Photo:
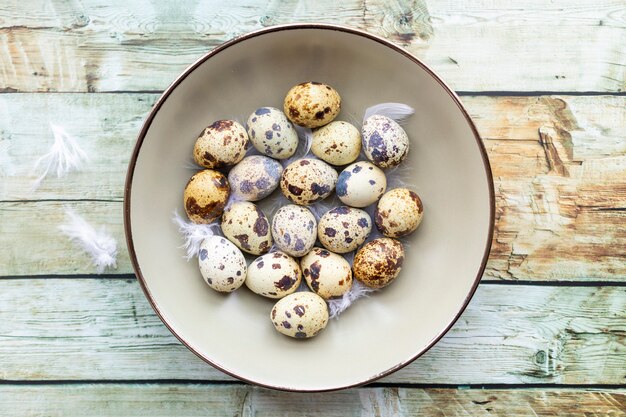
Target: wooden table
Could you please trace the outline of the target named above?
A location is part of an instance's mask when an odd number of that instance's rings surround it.
[[[139,415],[144,416],[221,415],[464,415],[626,415],[626,4],[624,0],[486,1],[363,0],[357,1],[286,1],[46,0],[3,0],[0,9],[0,415]],[[497,201],[496,230],[489,264],[475,298],[453,329],[428,353],[404,369],[372,385],[335,393],[309,395],[275,392],[243,384],[208,366],[185,348],[164,327],[146,301],[133,274],[123,239],[122,202],[126,165],[142,121],[163,89],[190,63],[223,40],[262,26],[299,21],[320,21],[347,24],[385,36],[403,46],[434,68],[462,97],[482,135],[493,168]],[[86,256],[56,230],[68,206],[96,225],[105,225],[121,245],[117,269],[98,276]],[[82,172],[45,180],[39,189],[32,191],[34,161],[50,148],[54,124],[78,139],[92,160]]]

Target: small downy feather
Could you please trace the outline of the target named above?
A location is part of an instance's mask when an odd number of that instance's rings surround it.
[[[186,249],[186,255],[185,257],[188,261],[198,255],[201,242],[207,237],[219,234],[220,227],[217,221],[209,224],[197,224],[184,219],[178,214],[176,209],[173,214],[172,220],[178,227],[179,231],[184,239],[184,244],[180,247]]]
[[[67,222],[57,227],[64,234],[69,237],[71,241],[78,244],[82,250],[90,256],[93,264],[99,274],[103,273],[106,268],[116,268],[116,258],[118,253],[116,240],[106,230],[102,225],[98,231],[82,217],[73,210],[67,207],[66,212]]]
[[[332,299],[328,301],[329,313],[329,318],[336,318],[360,298],[369,296],[369,294],[377,290],[366,286],[362,284],[357,280],[353,280],[352,288],[340,298],[336,299]]]
[[[62,126],[51,123],[50,126],[54,137],[54,141],[48,153],[40,157],[35,163],[34,170],[42,172],[33,184],[33,189],[38,188],[41,183],[50,173],[54,172],[58,178],[62,177],[73,171],[77,171],[81,169],[84,162],[88,160],[88,156],[81,148],[73,137],[68,134]]]
[[[401,124],[405,123],[410,116],[414,114],[415,110],[411,107],[405,104],[401,103],[395,103],[392,102],[388,103],[383,103],[377,104],[366,109],[364,115],[363,122],[373,115],[377,114],[386,116]]]

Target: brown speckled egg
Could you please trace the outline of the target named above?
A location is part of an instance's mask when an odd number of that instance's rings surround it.
[[[420,197],[413,191],[403,188],[396,188],[385,193],[379,201],[375,213],[375,222],[377,227],[382,234],[386,236],[395,238],[405,236],[415,231],[422,221],[423,213],[423,206]]]
[[[268,298],[281,298],[296,291],[301,282],[301,271],[298,262],[288,255],[280,251],[276,251],[259,257],[250,264],[245,282],[246,286],[255,293]]]
[[[235,121],[229,120],[218,120],[206,128],[198,138],[195,144],[193,152],[194,159],[196,163],[206,168],[219,168],[236,164],[245,156],[248,140],[248,136],[243,126]]]
[[[409,139],[403,128],[395,121],[383,115],[371,115],[364,123],[362,127],[362,141],[364,153],[368,159],[381,168],[385,168],[395,166],[401,163],[407,155],[409,151]]]
[[[337,91],[328,85],[317,82],[305,82],[292,87],[287,94],[284,101],[284,112],[293,123],[310,128],[320,127],[329,123],[338,115],[341,107],[341,99]]]
[[[318,295],[311,292],[298,292],[287,296],[278,301],[271,310],[270,318],[277,331],[287,336],[295,338],[309,338],[316,335],[325,328],[328,322],[329,316],[328,308],[326,302]]]
[[[361,136],[357,128],[349,123],[342,121],[333,121],[327,125],[313,131],[312,136],[311,152],[319,158],[330,164],[338,166],[351,163],[357,159],[361,150]]]
[[[306,255],[301,259],[300,264],[303,274],[307,284],[311,290],[323,298],[328,299],[340,297],[350,289],[352,285],[352,273],[350,265],[346,259],[339,255],[322,248],[315,247]]]
[[[206,283],[213,289],[219,292],[231,292],[237,289],[244,283],[247,272],[247,265],[243,254],[233,243],[222,237],[213,235],[206,238],[201,242],[198,258],[200,271]]]
[[[344,206],[340,206],[327,211],[320,219],[318,225],[318,238],[324,247],[336,253],[346,253],[352,251],[365,242],[371,231],[372,227],[372,222],[368,213],[363,210]]]
[[[360,161],[352,164],[347,167],[339,174],[336,186],[336,194],[343,203],[349,206],[356,207],[365,207],[376,202],[385,192],[387,183],[385,174],[382,170],[371,163],[366,161]]]
[[[224,235],[240,249],[250,254],[257,255],[268,252],[272,245],[272,237],[267,216],[254,203],[248,202],[235,202],[224,211],[221,222],[221,228]]]
[[[277,159],[283,159],[291,157],[296,151],[299,140],[295,128],[287,118],[283,112],[278,109],[271,107],[261,107],[253,112],[249,117],[247,121],[247,130],[252,144],[258,151],[267,156]]]
[[[230,188],[226,177],[218,171],[210,170],[203,170],[193,175],[188,182],[185,188],[183,197],[185,210],[190,220],[195,223],[207,224],[212,222],[222,215],[230,193]]]
[[[337,181],[337,173],[331,166],[320,160],[307,158],[297,160],[288,165],[284,170],[281,179],[280,186],[283,193],[291,202],[301,205],[309,205],[319,200],[326,198],[333,190]]]
[[[280,208],[275,214],[272,220],[272,233],[274,241],[277,247],[291,256],[300,257],[309,252],[315,243],[317,235],[317,223],[313,214],[308,208],[292,204],[288,204]]]
[[[354,277],[367,286],[373,288],[381,288],[387,286],[397,277],[401,270],[404,259],[404,249],[402,243],[396,239],[386,238],[378,238],[367,243],[361,248],[357,252],[354,259],[353,266]]]

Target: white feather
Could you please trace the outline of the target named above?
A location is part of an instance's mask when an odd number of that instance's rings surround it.
[[[369,294],[377,290],[368,287],[362,284],[358,280],[353,280],[353,284],[350,290],[341,297],[341,298],[329,300],[328,304],[329,310],[329,318],[336,318],[356,301],[361,298],[369,296]]]
[[[75,139],[68,134],[62,126],[51,123],[50,125],[54,138],[54,142],[48,153],[40,157],[35,163],[34,170],[36,171],[40,170],[42,172],[33,184],[33,189],[38,188],[42,181],[51,173],[55,173],[58,178],[62,177],[73,171],[77,171],[81,169],[84,162],[88,160],[88,156],[80,147]]]
[[[184,239],[184,244],[180,247],[186,249],[186,255],[185,257],[188,261],[192,258],[197,256],[198,254],[201,242],[207,237],[219,234],[219,224],[216,222],[208,224],[197,224],[182,218],[175,209],[172,220],[178,227],[179,231]]]
[[[400,124],[404,123],[415,112],[413,108],[405,104],[401,103],[381,103],[370,107],[365,110],[363,121],[364,122],[371,116],[377,114],[386,116],[394,120]]]
[[[57,227],[64,234],[69,237],[71,241],[78,244],[84,252],[91,257],[93,265],[96,267],[97,273],[102,273],[108,267],[116,268],[116,258],[118,253],[116,240],[107,232],[103,225],[98,231],[82,217],[69,208],[66,211],[67,222]]]

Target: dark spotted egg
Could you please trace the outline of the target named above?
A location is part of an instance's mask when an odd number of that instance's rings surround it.
[[[285,113],[291,121],[298,125],[310,128],[316,128],[330,123],[339,113],[341,106],[341,99],[337,91],[332,87],[326,84],[312,81],[299,84],[290,89],[285,98],[283,108]]]
[[[290,204],[282,207],[276,212],[272,220],[272,236],[277,247],[288,254],[295,257],[300,257],[309,252],[315,243],[317,235],[317,223],[315,217],[307,207]]]
[[[372,229],[372,221],[368,213],[363,210],[345,206],[341,206],[332,209],[325,213],[320,219],[318,226],[318,238],[324,247],[333,252],[338,253],[346,253],[352,251],[365,242]]]
[[[247,131],[251,142],[256,149],[261,153],[267,156],[277,159],[283,159],[291,157],[296,151],[298,143],[298,137],[294,127],[281,110],[271,107],[261,107],[250,115],[247,122]]]
[[[248,143],[248,136],[243,126],[237,122],[232,120],[218,120],[206,128],[203,131],[196,141],[193,152],[194,159],[197,164],[207,168],[220,168],[236,164],[244,157]]]
[[[272,238],[268,219],[261,209],[251,202],[235,202],[228,207],[224,212],[221,221],[221,229],[224,235],[239,248],[245,252],[255,255],[259,255],[268,252],[272,245]]]
[[[361,150],[361,136],[359,130],[352,125],[344,121],[334,121],[326,125],[313,131],[312,136],[311,152],[319,158],[332,165],[341,166],[354,162],[358,157]]]
[[[197,223],[207,224],[212,222],[222,215],[230,193],[230,188],[226,177],[218,171],[208,169],[196,173],[191,177],[186,186],[183,195],[184,205],[187,216],[192,222]]]
[[[309,338],[315,336],[326,327],[329,317],[328,307],[324,299],[312,292],[298,292],[287,296],[278,301],[271,310],[270,319],[277,331],[287,336],[295,338]]]
[[[383,115],[371,115],[364,123],[362,127],[362,144],[364,152],[367,158],[379,167],[383,168],[392,167],[400,164],[407,155],[409,151],[409,139],[404,129],[395,121]]]
[[[309,205],[315,202],[326,198],[333,190],[337,181],[337,172],[329,165],[321,160],[305,158],[297,160],[288,165],[283,172],[281,179],[280,186],[283,193],[291,202],[300,205]]]
[[[360,161],[346,167],[339,175],[336,187],[336,194],[343,203],[349,206],[356,207],[365,207],[377,201],[384,193],[386,189],[386,178],[384,172],[370,162]]]
[[[404,249],[402,243],[398,240],[390,238],[379,238],[366,243],[363,247],[358,250],[355,256],[353,264],[353,269],[354,277],[367,286],[373,288],[381,288],[390,284],[400,273],[404,259]]]
[[[423,213],[423,205],[421,199],[415,192],[405,188],[396,188],[385,193],[379,201],[375,213],[375,222],[377,227],[382,234],[386,236],[395,238],[407,235],[415,231],[422,221]]]
[[[246,157],[234,167],[231,170],[228,175],[228,179],[231,187],[231,191],[234,197],[239,200],[252,201],[258,201],[270,195],[278,186],[283,169],[281,164],[277,161],[271,158],[260,155],[255,155]]]
[[[301,282],[301,271],[298,262],[288,255],[280,251],[276,251],[259,257],[250,264],[245,282],[246,286],[255,293],[268,298],[281,298],[296,291]]]
[[[342,256],[331,252],[323,248],[315,247],[305,256],[301,259],[300,263],[303,275],[308,286],[311,290],[323,298],[328,299],[340,297],[350,289],[352,285],[352,273],[350,265],[346,259]]]
[[[213,289],[219,292],[231,292],[237,289],[244,283],[247,272],[247,265],[243,254],[234,244],[225,238],[220,236],[209,236],[201,242],[198,258],[200,271],[206,283]]]

